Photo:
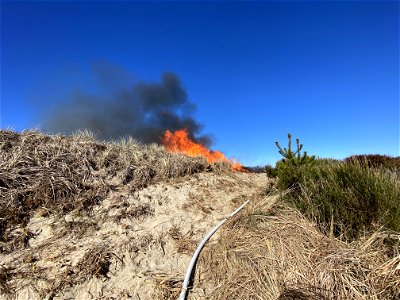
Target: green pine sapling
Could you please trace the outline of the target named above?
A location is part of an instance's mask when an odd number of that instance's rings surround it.
[[[297,137],[296,142],[297,150],[295,151],[292,150],[292,142],[291,140],[292,136],[289,132],[288,137],[288,148],[284,147],[284,148],[281,147],[278,142],[275,142],[275,143],[279,150],[279,153],[284,157],[283,160],[284,163],[292,164],[297,166],[312,162],[315,160],[315,156],[308,156],[306,151],[304,151],[301,155],[301,151],[303,147],[303,144],[299,144],[301,143]]]

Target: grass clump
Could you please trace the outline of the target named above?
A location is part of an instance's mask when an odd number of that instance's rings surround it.
[[[297,139],[297,152],[291,151],[290,138],[289,134],[289,147],[282,149],[277,142],[280,153],[285,157],[277,164],[278,176],[279,180],[278,185],[282,190],[290,189],[292,191],[284,197],[288,202],[298,209],[307,217],[317,223],[319,227],[324,233],[347,240],[354,240],[364,233],[380,227],[400,232],[400,187],[399,176],[394,172],[397,160],[392,160],[382,156],[358,156],[341,161],[329,159],[315,159],[315,157],[308,157],[306,153],[300,154],[301,147]]]
[[[395,231],[400,231],[400,186],[398,178],[395,174],[388,172],[384,169],[372,169],[355,161],[351,163],[331,162],[320,162],[311,167],[303,167],[298,171],[301,175],[298,184],[298,190],[286,199],[300,210],[307,217],[315,221],[324,232],[337,237],[342,237],[348,240],[357,239],[363,232],[370,231],[382,226]]]
[[[386,242],[388,238],[399,241],[400,235],[392,232],[378,231],[368,237],[363,237],[351,243],[331,238],[321,233],[314,224],[296,210],[280,202],[278,196],[256,198],[245,210],[226,223],[217,243],[213,243],[204,249],[199,261],[197,276],[194,281],[194,291],[198,288],[206,291],[205,298],[218,300],[239,299],[289,299],[326,300],[331,299],[346,300],[350,299],[357,300],[387,300],[400,299],[400,271],[398,267],[400,256],[388,255]],[[257,214],[257,221],[253,219]]]
[[[28,247],[31,236],[26,227],[33,215],[40,212],[46,212],[44,216],[57,215],[61,216],[75,210],[83,214],[91,214],[94,206],[100,204],[114,188],[125,184],[135,191],[153,183],[203,171],[210,167],[206,160],[202,158],[190,158],[180,154],[168,153],[161,145],[144,145],[132,139],[128,139],[116,142],[105,142],[97,141],[90,132],[80,132],[70,137],[59,135],[48,136],[39,132],[30,130],[19,133],[8,130],[0,130],[0,253],[9,253],[17,249]]]

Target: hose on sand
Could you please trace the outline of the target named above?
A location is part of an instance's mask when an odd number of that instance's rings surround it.
[[[224,219],[209,232],[200,243],[197,248],[191,260],[188,268],[182,285],[182,289],[179,297],[178,300],[185,300],[187,295],[188,287],[191,276],[198,257],[201,251],[205,244],[209,239],[227,220],[232,217],[240,211],[249,201],[250,200],[248,200],[244,203],[233,212],[227,217]]]

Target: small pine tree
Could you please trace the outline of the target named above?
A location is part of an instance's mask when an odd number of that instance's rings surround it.
[[[301,143],[297,137],[296,142],[297,150],[295,151],[292,150],[292,139],[291,141],[292,136],[289,132],[288,134],[288,148],[284,147],[284,148],[281,147],[278,142],[275,142],[275,143],[279,150],[279,153],[284,157],[283,160],[286,163],[291,163],[298,166],[301,165],[311,162],[315,160],[315,156],[308,156],[307,152],[305,151],[301,155],[301,151],[303,147],[303,144],[299,144]]]
[[[288,137],[288,147],[283,148],[276,142],[279,152],[284,158],[276,164],[276,172],[279,182],[278,186],[284,189],[297,187],[302,173],[300,169],[306,166],[311,166],[315,160],[315,156],[309,156],[305,150],[302,154],[301,151],[303,146],[297,138],[296,143],[297,148],[295,152],[292,149],[292,136],[289,132]]]

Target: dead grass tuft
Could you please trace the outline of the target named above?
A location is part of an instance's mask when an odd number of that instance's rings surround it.
[[[192,254],[195,250],[197,246],[197,243],[191,237],[193,236],[193,232],[191,229],[188,233],[184,234],[181,232],[180,227],[175,224],[170,228],[168,232],[170,236],[173,240],[178,253],[188,254],[192,255]]]
[[[128,205],[117,215],[113,218],[116,222],[120,222],[121,220],[126,218],[135,219],[139,219],[147,217],[154,216],[154,207],[153,207],[148,203],[141,203],[135,206],[129,205]]]
[[[75,282],[83,282],[89,278],[94,276],[97,277],[101,277],[108,278],[108,274],[111,262],[111,257],[112,255],[110,251],[105,245],[101,245],[91,249],[90,251],[86,252],[80,263],[78,264],[77,268],[79,271],[76,276]]]
[[[0,130],[0,253],[10,253],[17,249],[29,247],[29,239],[33,237],[29,233],[19,232],[28,224],[31,217],[36,213],[46,217],[52,215],[62,215],[75,210],[85,215],[91,215],[94,207],[103,201],[114,186],[129,185],[133,190],[142,188],[152,183],[195,173],[206,170],[209,166],[205,159],[199,158],[190,158],[182,155],[167,153],[163,147],[155,145],[143,145],[132,139],[106,143],[95,140],[92,133],[80,132],[71,137],[59,135],[48,136],[36,131],[26,131],[19,133],[8,130]],[[145,207],[143,211],[138,210],[135,214],[148,213]]]
[[[156,289],[154,295],[153,294],[154,299],[161,300],[176,300],[179,296],[182,287],[182,283],[183,279],[177,276],[169,276],[165,274],[157,274],[153,276],[156,283]]]
[[[320,291],[316,291],[315,288],[303,287],[302,288],[296,287],[284,287],[282,292],[277,299],[278,300],[328,300],[328,298],[324,297],[322,293]]]
[[[12,275],[12,271],[11,267],[1,266],[0,267],[0,292],[6,294],[10,292],[10,289],[9,282],[11,279]]]
[[[210,169],[214,172],[218,174],[228,173],[231,172],[231,165],[226,162],[216,162],[211,165],[210,164]]]
[[[348,243],[323,235],[314,224],[307,220],[298,212],[268,198],[254,201],[247,211],[226,224],[220,234],[219,241],[204,250],[199,260],[197,273],[202,274],[200,278],[196,278],[194,287],[208,287],[208,299],[361,299],[400,299],[400,258],[398,254],[399,246],[395,241],[400,241],[400,234],[393,232],[378,232],[352,243]]]

